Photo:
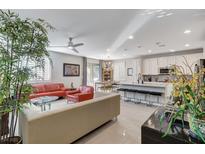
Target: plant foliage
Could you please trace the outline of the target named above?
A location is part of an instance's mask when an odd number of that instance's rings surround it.
[[[48,34],[47,30],[51,30],[54,28],[49,24],[42,19],[32,20],[27,18],[23,19],[13,12],[9,11],[4,11],[0,10],[0,117],[10,112],[9,134],[1,136],[0,143],[15,135],[15,133],[19,111],[21,111],[23,107],[23,104],[28,102],[29,98],[29,94],[32,92],[32,88],[28,81],[36,75],[33,70],[36,68],[44,68],[45,61],[45,57],[49,58],[49,54],[46,48],[49,42],[48,38]],[[37,64],[32,67],[28,67],[29,62]],[[0,128],[0,135],[5,133]],[[2,121],[0,125],[5,125]]]
[[[185,62],[184,63],[186,67],[187,67],[191,74],[191,76],[188,76],[185,72],[184,68],[180,66],[174,65],[172,67],[172,72],[171,72],[174,78],[172,81],[173,87],[172,95],[173,97],[173,106],[171,110],[171,114],[170,115],[166,133],[163,135],[166,136],[169,132],[171,127],[173,126],[176,119],[181,119],[182,121],[183,126],[184,124],[184,117],[188,115],[189,113],[189,117],[188,119],[190,127],[199,138],[204,142],[205,142],[205,137],[203,133],[201,132],[201,128],[199,128],[200,123],[196,123],[193,121],[200,120],[201,124],[205,123],[203,120],[204,120],[205,114],[205,85],[203,79],[205,73],[205,69],[200,67],[199,72],[193,72],[192,67],[193,64],[190,66],[187,61],[184,57]],[[160,120],[161,122],[165,119],[163,114]]]

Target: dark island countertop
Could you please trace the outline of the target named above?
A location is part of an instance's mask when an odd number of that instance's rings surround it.
[[[163,107],[159,107],[145,122],[141,127],[141,143],[144,144],[177,144],[196,143],[202,143],[201,141],[195,138],[194,138],[190,135],[189,126],[188,122],[185,122],[185,127],[183,130],[182,127],[181,121],[176,122],[176,123],[170,130],[170,131],[167,136],[163,137],[162,137],[164,134],[166,132],[168,123],[167,122],[163,122],[162,127],[160,124],[160,117],[163,112],[165,112],[165,108]]]

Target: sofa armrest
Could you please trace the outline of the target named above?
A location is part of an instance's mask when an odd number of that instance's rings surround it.
[[[81,92],[78,90],[71,90],[73,91],[68,90],[67,92],[66,90],[66,95],[71,95],[76,94]]]

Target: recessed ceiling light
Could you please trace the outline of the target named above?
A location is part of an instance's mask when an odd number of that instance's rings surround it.
[[[170,16],[174,14],[172,13],[167,13],[166,16]]]
[[[148,50],[148,53],[151,53],[152,51],[153,50]]]
[[[111,50],[109,48],[105,50],[108,52]]]
[[[156,17],[161,18],[165,16],[163,15],[160,15]]]
[[[74,47],[72,46],[67,47],[72,50]]]
[[[175,52],[175,50],[173,49],[169,49],[170,52]]]
[[[191,33],[191,30],[186,30],[185,29],[184,34],[188,34]]]
[[[189,47],[191,45],[189,44],[185,44],[185,47]]]
[[[135,38],[131,35],[127,38],[131,39]]]

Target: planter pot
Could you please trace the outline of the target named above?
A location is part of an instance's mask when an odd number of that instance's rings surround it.
[[[22,138],[19,136],[12,136],[14,137],[10,137],[6,140],[0,143],[3,144],[22,144]]]
[[[8,127],[9,123],[9,113],[7,113],[3,115],[0,117],[0,136],[7,135],[9,132],[9,125]]]
[[[189,125],[191,133],[195,135],[194,137],[196,137],[197,139],[201,139],[205,144],[205,120],[203,120],[197,119],[190,115],[190,114],[186,115],[188,116]]]

